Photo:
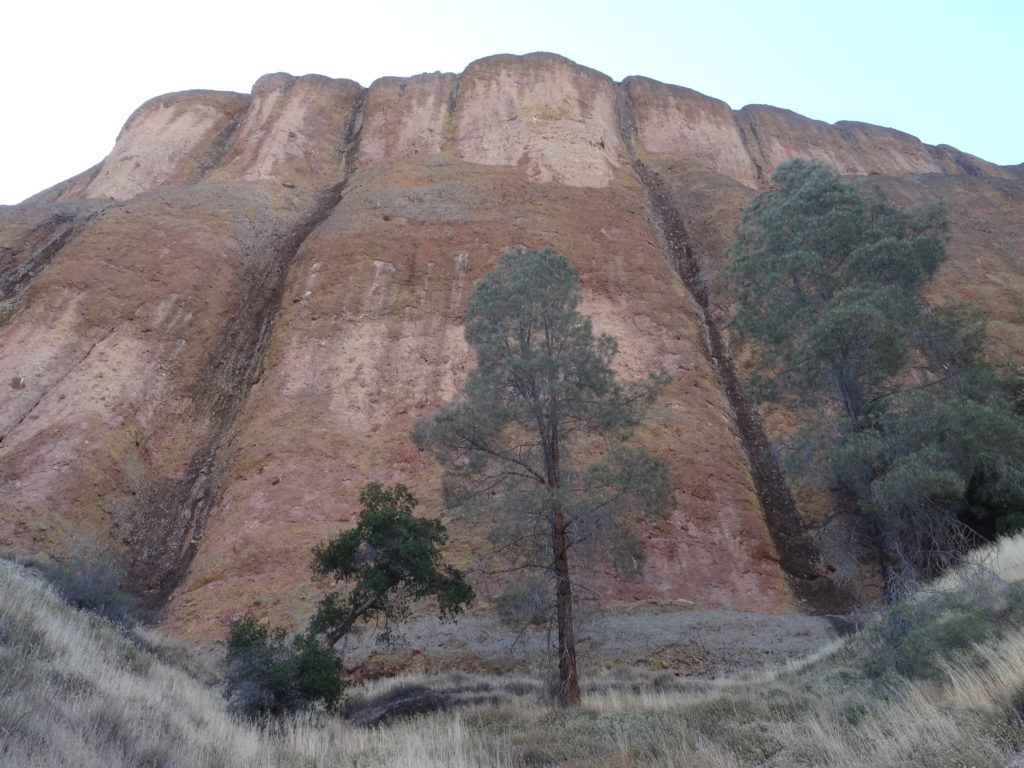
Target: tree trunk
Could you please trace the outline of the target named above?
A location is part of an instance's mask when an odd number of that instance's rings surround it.
[[[874,534],[876,549],[882,581],[881,586],[882,595],[886,605],[891,606],[896,604],[899,600],[899,593],[897,581],[898,577],[888,555],[888,538],[883,526],[875,516],[873,520]]]
[[[358,619],[378,602],[378,597],[375,595],[367,599],[363,604],[352,610],[348,616],[338,625],[325,633],[325,638],[326,648],[329,650],[333,649],[340,639],[350,631],[356,620]]]
[[[571,706],[579,704],[580,700],[572,609],[572,595],[567,553],[567,544],[564,515],[560,508],[555,508],[553,516],[553,537],[554,571],[556,579],[559,675],[558,703],[562,706]]]

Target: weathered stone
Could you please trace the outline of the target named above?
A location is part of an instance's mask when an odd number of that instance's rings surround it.
[[[460,323],[473,284],[516,245],[557,247],[582,271],[585,313],[620,341],[619,372],[631,379],[663,365],[673,377],[636,438],[669,460],[677,503],[666,519],[645,531],[646,572],[631,580],[599,568],[585,578],[615,601],[646,600],[773,611],[825,608],[835,596],[794,528],[783,531],[774,507],[789,503],[753,440],[761,423],[733,386],[744,349],[730,350],[721,260],[741,211],[779,162],[801,155],[824,159],[904,205],[941,198],[950,202],[951,256],[931,290],[937,298],[965,297],[989,312],[998,351],[1024,355],[1024,170],[997,166],[893,130],[857,123],[824,124],[771,106],[739,109],[684,88],[631,77],[621,84],[551,53],[484,58],[462,73],[379,79],[370,88],[318,76],[267,75],[246,95],[193,91],[153,99],[131,116],[109,157],[95,168],[0,213],[0,381],[9,384],[0,412],[0,547],[26,553],[58,551],[82,536],[106,543],[128,559],[137,585],[166,607],[165,627],[176,634],[206,640],[221,636],[226,619],[248,608],[291,626],[303,623],[319,590],[308,574],[309,548],[353,521],[357,490],[369,480],[409,483],[428,514],[441,514],[439,468],[409,440],[410,425],[455,392],[474,363]],[[452,557],[464,565],[480,546],[480,531],[452,524]]]

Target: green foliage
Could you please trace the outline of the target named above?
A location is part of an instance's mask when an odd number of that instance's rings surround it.
[[[667,379],[663,371],[628,385],[618,382],[610,365],[618,349],[615,339],[607,335],[594,336],[590,319],[579,313],[578,271],[551,248],[505,253],[496,269],[475,286],[464,321],[466,337],[479,361],[458,396],[435,414],[417,421],[413,437],[447,467],[444,484],[446,505],[468,519],[484,522],[490,529],[493,545],[518,566],[549,566],[551,561],[551,521],[553,508],[563,511],[572,546],[586,546],[594,557],[632,539],[628,518],[632,513],[658,515],[666,509],[671,492],[666,464],[636,447],[621,446]],[[571,450],[586,440],[588,453],[598,453],[606,445],[602,460],[579,469]],[[603,437],[609,441],[599,445],[594,438]]]
[[[402,483],[387,487],[372,481],[358,495],[362,508],[356,527],[313,549],[313,573],[320,578],[331,578],[338,582],[354,582],[344,595],[332,591],[322,600],[310,624],[311,633],[325,633],[328,646],[332,647],[359,620],[383,620],[382,642],[390,642],[394,622],[407,616],[409,602],[427,599],[435,599],[442,619],[453,619],[473,600],[473,591],[460,571],[443,563],[440,549],[447,541],[447,531],[439,520],[415,517],[413,513],[418,501]]]
[[[1019,627],[1024,621],[1024,587],[1018,583],[1002,583],[981,578],[969,581],[955,591],[923,595],[889,609],[865,630],[853,647],[866,674],[876,678],[892,673],[911,679],[940,678],[944,673],[943,665],[970,653],[976,645],[1000,639],[1010,628]],[[971,661],[979,665],[985,662],[979,655]]]
[[[845,538],[830,554],[843,576],[853,574],[861,551],[870,549],[881,565],[885,597],[891,601],[921,577],[933,576],[977,540],[976,533],[996,533],[996,519],[1022,513],[1020,489],[1024,478],[1024,427],[1014,415],[1011,390],[982,359],[987,338],[984,317],[962,305],[932,307],[922,298],[922,290],[944,260],[945,210],[941,204],[901,210],[856,185],[842,181],[833,168],[816,161],[798,159],[780,165],[773,176],[773,190],[758,196],[745,211],[731,250],[729,278],[738,303],[735,326],[759,342],[752,388],[759,399],[781,401],[801,412],[807,426],[791,447],[787,465],[806,481],[825,482],[838,499],[828,534]]]
[[[563,255],[549,249],[511,251],[475,286],[464,321],[466,338],[478,359],[459,395],[434,415],[417,421],[413,437],[445,465],[445,504],[464,518],[486,526],[495,551],[514,569],[546,569],[555,588],[560,641],[559,662],[573,667],[569,549],[586,547],[592,560],[625,547],[635,555],[630,518],[661,514],[667,507],[671,489],[665,464],[639,449],[621,446],[667,379],[663,371],[636,383],[618,383],[611,366],[618,347],[612,336],[594,334],[590,320],[579,313],[578,273]],[[604,458],[589,467],[578,467],[573,457],[577,447]],[[560,672],[565,687],[574,673],[563,668]]]
[[[274,716],[305,709],[317,703],[334,708],[342,692],[341,662],[332,649],[357,621],[383,620],[382,643],[391,642],[394,624],[407,616],[410,602],[433,597],[443,618],[452,619],[472,601],[473,593],[460,571],[442,563],[440,549],[447,541],[447,531],[440,521],[413,516],[417,501],[406,486],[399,484],[387,487],[372,481],[358,495],[362,508],[357,526],[314,548],[312,568],[315,577],[353,583],[344,595],[334,590],[321,600],[306,632],[295,636],[289,644],[285,629],[268,625],[250,614],[230,623],[226,644],[226,692],[235,710],[248,716]]]
[[[841,179],[832,167],[817,161],[798,159],[780,165],[772,176],[773,190],[758,196],[745,210],[733,244],[729,276],[740,305],[734,322],[742,332],[760,340],[758,369],[765,387],[762,393],[802,406],[817,406],[824,400],[843,409],[852,424],[859,424],[872,404],[893,390],[895,378],[904,372],[912,357],[912,346],[928,310],[919,293],[944,260],[945,211],[941,204],[903,211]]]
[[[306,709],[319,702],[330,708],[337,704],[343,689],[340,677],[341,661],[328,649],[323,648],[313,634],[298,635],[288,644],[286,631],[281,627],[273,628],[247,613],[243,618],[233,621],[230,626],[226,642],[226,692],[234,710],[246,716],[275,716]]]

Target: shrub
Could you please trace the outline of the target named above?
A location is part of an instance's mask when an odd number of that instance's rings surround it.
[[[341,662],[331,651],[321,647],[314,635],[301,634],[288,643],[286,630],[279,627],[273,628],[249,614],[231,623],[226,643],[226,695],[234,711],[248,717],[275,716],[308,709],[318,703],[330,708],[337,704],[343,689],[340,675]]]
[[[40,566],[40,570],[46,579],[51,582],[66,602],[75,607],[93,612],[115,623],[122,624],[134,623],[140,607],[140,600],[124,589],[126,569],[107,552],[94,545],[79,545],[66,560],[54,561]]]
[[[864,669],[870,677],[879,677],[890,671],[911,679],[941,677],[944,661],[970,650],[977,644],[1001,637],[1008,628],[1024,624],[1024,585],[1013,583],[996,583],[980,580],[955,592],[924,595],[888,610],[878,623],[868,628],[862,639],[864,651]]]

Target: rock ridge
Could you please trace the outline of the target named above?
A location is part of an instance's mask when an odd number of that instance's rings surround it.
[[[129,118],[110,155],[93,175],[53,194],[55,202],[100,197],[123,199],[161,186],[234,178],[264,178],[331,186],[338,178],[340,120],[355,91],[366,91],[367,126],[357,168],[406,156],[451,153],[468,162],[517,167],[529,180],[592,187],[606,186],[627,155],[613,124],[617,85],[611,78],[553,53],[503,54],[473,61],[463,73],[427,73],[405,78],[383,77],[364,88],[351,80],[335,80],[319,75],[293,76],[281,73],[260,77],[250,95],[200,90],[169,94],[148,101]],[[929,146],[903,131],[852,121],[830,124],[768,105],[749,105],[735,111],[724,102],[683,87],[632,75],[621,82],[635,105],[638,149],[643,153],[685,155],[709,171],[726,175],[752,188],[760,188],[777,164],[798,155],[821,159],[849,175],[907,176],[928,173],[978,175],[1015,180],[1021,177],[1020,168],[998,166],[945,145]]]

